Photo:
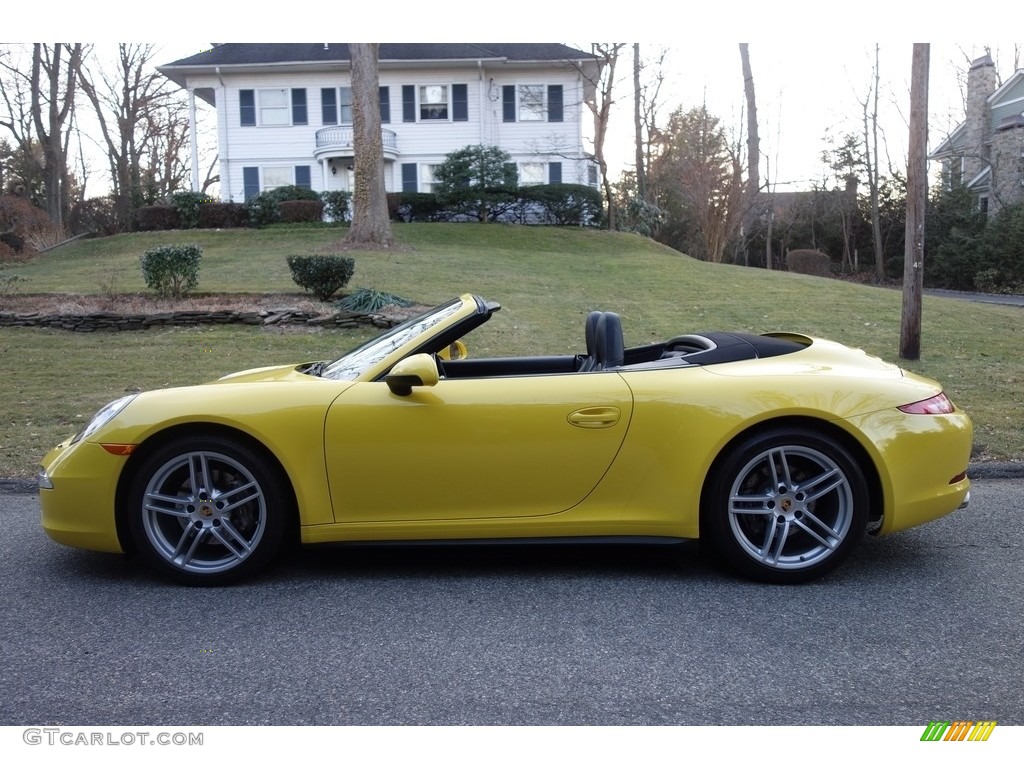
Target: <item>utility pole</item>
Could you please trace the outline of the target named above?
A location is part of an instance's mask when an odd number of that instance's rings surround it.
[[[924,230],[927,193],[927,119],[930,46],[926,43],[914,43],[912,63],[908,170],[907,179],[907,200],[901,333],[899,357],[914,361],[920,358],[924,256]]]

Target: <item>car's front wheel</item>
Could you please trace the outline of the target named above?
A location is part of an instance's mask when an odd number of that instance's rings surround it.
[[[212,586],[228,583],[253,573],[267,565],[281,547],[291,506],[279,472],[264,455],[241,443],[218,436],[174,439],[148,456],[138,468],[129,494],[128,525],[140,556],[159,571],[183,583],[199,586]]]
[[[701,524],[703,537],[707,536],[715,550],[733,568],[747,577],[774,583],[798,583],[817,578],[842,564],[862,537],[867,525],[869,496],[865,477],[853,455],[841,444],[811,429],[776,429],[750,437],[735,447],[718,467],[704,500]]]

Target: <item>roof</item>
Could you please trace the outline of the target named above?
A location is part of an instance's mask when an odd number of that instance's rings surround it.
[[[186,70],[193,71],[209,67],[236,67],[276,65],[344,64],[350,62],[349,43],[225,43],[212,45],[210,49],[159,67],[160,71],[180,84]],[[557,43],[380,43],[379,64],[407,62],[461,62],[493,61],[538,62],[595,61],[594,55]]]
[[[1016,102],[1021,98],[1021,94],[1014,92],[1024,81],[1024,69],[1019,69],[986,99],[990,110],[994,110],[997,106],[1004,103],[1009,104]],[[938,146],[929,156],[931,160],[954,154],[962,150],[966,132],[966,122],[962,122]],[[1002,125],[990,125],[988,130],[998,130]],[[984,63],[981,58],[974,64]]]

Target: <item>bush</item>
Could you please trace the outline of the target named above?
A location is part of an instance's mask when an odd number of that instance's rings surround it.
[[[349,205],[351,198],[351,193],[339,190],[337,191],[326,191],[320,193],[320,198],[324,205],[324,212],[333,222],[343,223],[349,221]]]
[[[141,266],[145,283],[148,287],[156,292],[158,296],[180,298],[197,285],[201,255],[201,250],[196,244],[180,245],[158,246],[147,250],[141,257]]]
[[[275,223],[279,220],[280,214],[277,201],[267,193],[261,193],[244,202],[247,213],[248,225],[252,227],[260,227]]]
[[[106,196],[79,201],[72,209],[70,219],[70,232],[77,234],[89,232],[101,236],[109,236],[127,231],[131,226],[132,222],[123,217],[113,196]]]
[[[285,223],[305,223],[322,221],[324,204],[319,200],[290,200],[278,203],[279,221]]]
[[[29,200],[18,196],[0,196],[0,230],[3,234],[0,240],[16,254],[25,258],[33,254],[38,248],[52,245],[64,239],[63,233],[53,223],[46,212],[32,204]]]
[[[602,197],[598,190],[584,185],[568,184],[553,184],[549,185],[533,185],[520,188],[518,193],[527,222],[534,221],[562,226],[596,226],[600,221],[602,210]]]
[[[336,292],[347,284],[354,272],[354,258],[335,255],[311,255],[307,256],[293,255],[286,258],[294,282],[305,290],[314,294],[322,301],[326,301]]]
[[[428,193],[419,193],[403,192],[387,194],[389,213],[390,217],[394,220],[407,223],[412,222],[426,222],[443,221],[450,218],[445,205],[441,203],[436,195]]]
[[[195,228],[199,226],[201,206],[215,201],[204,193],[186,191],[173,193],[170,199],[171,206],[178,212],[182,228]]]
[[[177,229],[181,228],[181,220],[179,212],[173,206],[160,205],[140,207],[136,213],[136,229],[140,231],[157,231]]]
[[[244,205],[237,203],[210,202],[199,206],[198,228],[214,228],[218,229],[244,227],[248,224],[249,217],[248,211]]]
[[[829,277],[831,273],[831,261],[828,255],[819,251],[810,249],[797,249],[789,252],[786,257],[787,266],[788,270],[795,273],[825,277]]]

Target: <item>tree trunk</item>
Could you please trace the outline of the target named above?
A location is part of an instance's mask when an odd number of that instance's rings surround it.
[[[760,188],[759,164],[760,158],[759,137],[756,107],[755,90],[749,56],[748,43],[739,43],[747,109],[747,164],[748,168],[747,193],[744,203],[743,225],[744,239],[749,238],[752,234],[757,214],[756,206],[757,198]],[[768,258],[768,267],[770,270],[771,245],[770,228],[766,250]],[[745,264],[749,263],[746,245],[744,245],[744,254]]]
[[[911,86],[911,97],[906,217],[902,316],[901,321],[900,358],[914,360],[920,359],[924,257],[924,232],[927,191],[927,124],[930,45],[926,43],[914,43],[913,48]]]
[[[43,173],[46,195],[47,212],[56,226],[63,229],[69,206],[67,156],[64,127],[74,106],[77,69],[82,53],[82,46],[79,42],[72,46],[60,43],[53,44],[52,58],[46,55],[43,44],[35,43],[33,47],[31,81],[32,115],[38,137],[43,149],[44,164]],[[65,85],[61,90],[62,58],[65,47],[69,53]],[[43,111],[44,103],[46,107],[45,121]]]
[[[637,196],[642,202],[647,200],[646,168],[642,124],[641,94],[640,77],[641,70],[640,49],[639,43],[634,43],[633,81],[634,89],[634,121],[635,143],[635,157]]]
[[[388,211],[384,179],[379,93],[378,60],[379,44],[351,43],[349,48],[352,65],[353,139],[355,159],[355,175],[353,195],[353,221],[345,241],[350,244],[373,245],[386,248],[393,246],[393,236]]]

